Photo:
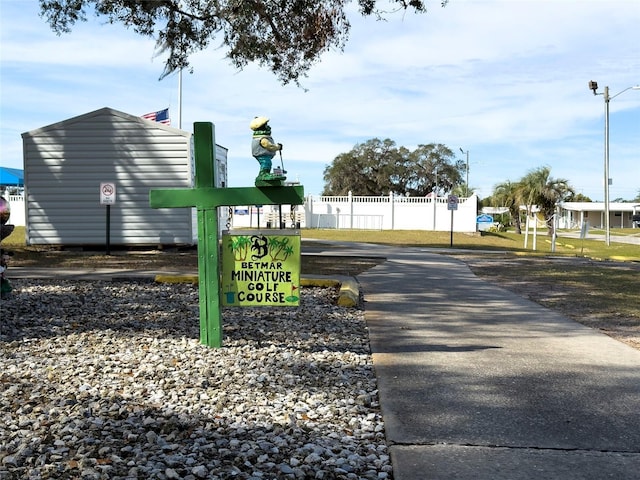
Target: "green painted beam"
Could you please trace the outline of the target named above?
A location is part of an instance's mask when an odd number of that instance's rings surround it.
[[[199,293],[200,343],[215,348],[220,348],[223,343],[223,326],[220,295],[220,274],[218,240],[218,221],[216,208],[208,210],[198,210],[198,263],[199,281],[198,285]]]
[[[155,189],[150,191],[149,195],[150,207],[155,208],[177,208],[184,207],[211,208],[221,206],[250,205],[274,205],[278,204],[293,205],[299,205],[304,203],[304,186],[286,186],[284,187],[266,187],[262,188],[250,187],[224,188],[214,188],[210,187],[187,189]]]
[[[206,188],[208,187],[213,188],[216,184],[216,171],[215,167],[216,163],[215,154],[215,130],[212,123],[208,122],[194,122],[194,144],[195,176],[194,183],[196,189]]]

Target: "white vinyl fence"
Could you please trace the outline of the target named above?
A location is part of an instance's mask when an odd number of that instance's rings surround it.
[[[363,196],[333,196],[307,197],[304,205],[294,206],[265,206],[261,208],[253,206],[235,207],[230,223],[230,228],[277,228],[281,218],[285,228],[302,228],[376,230],[415,230],[450,231],[452,214],[446,197],[431,198],[427,197]],[[475,232],[478,200],[476,195],[466,198],[460,198],[457,206],[457,210],[453,210],[453,232]],[[19,195],[6,196],[11,208],[10,223],[17,226],[25,226],[25,212],[24,197]]]
[[[386,196],[354,196],[350,194],[345,196],[322,196],[316,199],[311,196],[307,197],[305,205],[305,228],[325,228],[379,230],[416,230],[451,231],[453,222],[453,232],[475,232],[478,200],[476,195],[466,198],[459,198],[456,210],[449,210],[448,197],[401,197],[392,195]]]
[[[293,207],[293,217],[291,207],[287,205],[280,207],[265,206],[261,208],[253,206],[237,207],[231,222],[232,228],[277,228],[281,218],[286,228],[354,229],[363,230],[416,230],[451,231],[453,218],[453,232],[476,232],[476,221],[478,200],[476,195],[466,198],[459,198],[456,210],[449,210],[448,197],[400,197],[392,195],[386,196],[347,196],[307,196],[304,206]]]

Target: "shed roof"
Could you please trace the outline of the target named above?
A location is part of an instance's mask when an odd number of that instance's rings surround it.
[[[152,126],[176,134],[186,136],[190,135],[188,132],[157,122],[123,112],[107,107],[103,108],[42,127],[22,133],[22,137],[36,136],[74,124],[85,122],[91,118],[102,116],[113,116],[122,118],[128,121],[133,121],[138,122],[142,125],[147,127]]]
[[[605,210],[605,206],[604,202],[562,202],[558,205],[563,209],[571,211],[581,211],[602,212]],[[609,202],[609,210],[612,212],[633,212],[639,208],[640,208],[640,204],[629,202]]]

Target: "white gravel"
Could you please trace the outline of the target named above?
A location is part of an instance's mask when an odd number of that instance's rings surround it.
[[[303,288],[299,308],[225,309],[224,314],[224,348],[212,349],[199,344],[198,287],[186,284],[160,284],[137,282],[25,280],[11,280],[15,290],[9,299],[0,302],[0,479],[392,479],[392,469],[387,449],[363,311],[336,306],[335,289]]]

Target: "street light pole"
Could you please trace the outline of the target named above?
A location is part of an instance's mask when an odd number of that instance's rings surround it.
[[[436,217],[437,209],[438,187],[438,169],[436,165],[435,170],[435,179],[434,194],[432,198],[433,204],[433,231],[436,231]]]
[[[182,129],[182,68],[180,68],[178,75],[178,107],[179,111],[178,116],[178,129]]]
[[[608,247],[610,244],[610,214],[609,181],[610,178],[609,169],[609,106],[610,102],[609,87],[605,85],[604,90],[605,114],[605,127],[604,125],[605,133],[604,170],[604,178],[605,226],[605,242]]]
[[[460,148],[461,153],[465,154],[466,152],[466,177],[465,192],[465,196],[468,197],[469,179],[469,149],[465,152],[460,146],[459,150]]]
[[[610,210],[609,187],[610,178],[609,173],[609,117],[610,107],[609,109],[610,100],[627,91],[628,90],[640,90],[640,86],[632,86],[627,88],[612,96],[609,93],[609,87],[605,85],[603,94],[605,105],[604,140],[605,145],[604,156],[604,204],[605,242],[608,247],[610,244]],[[595,81],[589,81],[589,87],[593,92],[594,95],[598,95],[597,91],[598,85]]]

